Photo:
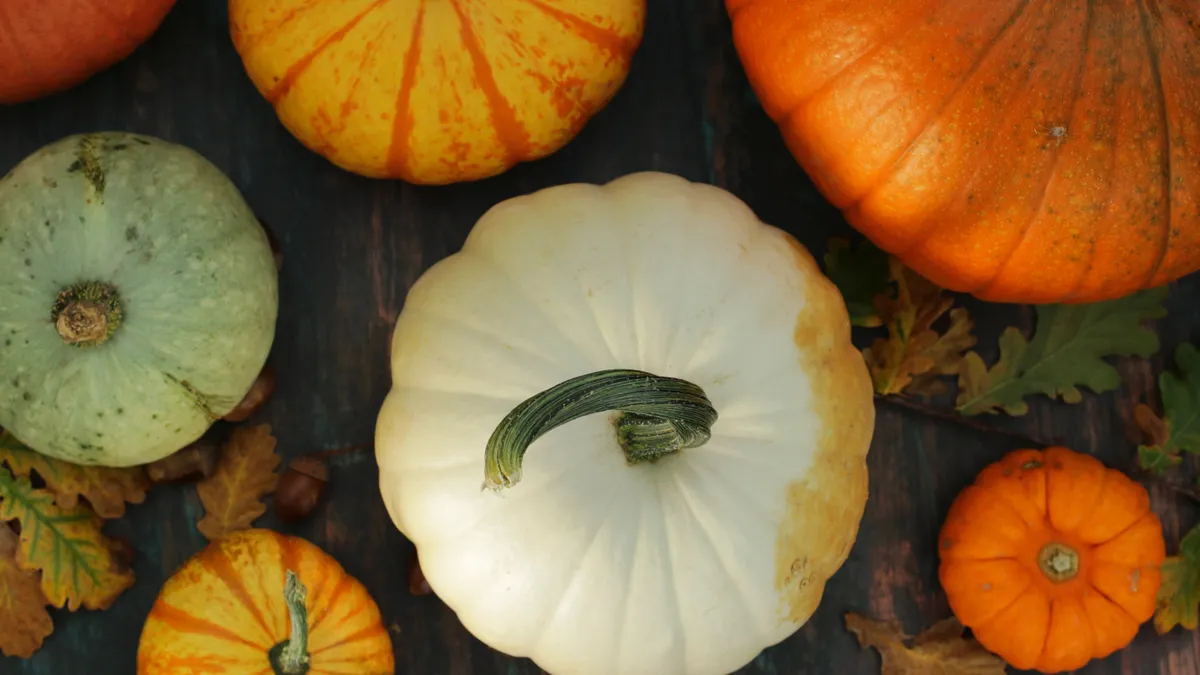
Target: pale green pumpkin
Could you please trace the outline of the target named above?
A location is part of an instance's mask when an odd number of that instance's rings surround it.
[[[190,149],[147,136],[119,133],[99,133],[65,138],[29,156],[0,181],[0,424],[38,452],[77,463],[125,467],[157,460],[194,441],[241,400],[263,366],[273,341],[278,302],[277,273],[266,234],[234,185],[216,167]]]

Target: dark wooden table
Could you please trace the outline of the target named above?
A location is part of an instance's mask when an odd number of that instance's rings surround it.
[[[491,204],[559,182],[603,182],[637,170],[661,170],[720,185],[744,199],[765,220],[792,232],[819,257],[831,235],[852,235],[839,213],[825,202],[793,160],[749,89],[736,56],[722,0],[651,0],[645,37],[625,88],[573,143],[549,158],[484,182],[436,188],[365,179],[341,171],[295,142],[248,80],[229,39],[225,0],[181,0],[156,36],[126,61],[68,93],[0,111],[0,173],[41,146],[70,133],[121,128],[155,135],[196,148],[228,174],[281,241],[285,261],[281,274],[281,309],[272,361],[278,372],[278,390],[255,420],[272,424],[285,456],[370,442],[381,400],[389,390],[388,353],[391,328],[411,283],[434,262],[458,249],[475,221]],[[832,581],[817,615],[791,639],[761,654],[742,675],[877,674],[878,656],[861,650],[842,626],[846,610],[899,620],[913,633],[950,614],[936,578],[936,534],[953,497],[979,470],[1019,444],[1013,440],[881,404],[870,460],[871,496],[856,547]],[[306,537],[331,553],[372,591],[393,631],[399,673],[406,675],[530,675],[541,672],[531,663],[495,653],[471,637],[436,596],[412,597],[406,575],[413,548],[392,525],[378,496],[373,453],[346,454],[335,464],[332,491],[313,519],[289,528],[268,515],[258,524]],[[195,527],[200,506],[192,487],[162,487],[106,530],[135,542],[137,583],[107,612],[54,613],[56,631],[31,661],[0,658],[3,675],[131,675],[143,621],[164,579],[206,543]],[[1130,467],[1137,442],[1131,411],[1140,400],[1157,404],[1156,376],[1181,340],[1200,341],[1200,277],[1173,284],[1166,318],[1157,322],[1164,349],[1150,361],[1122,361],[1123,388],[1070,406],[1036,400],[1029,416],[994,423],[1043,438],[1059,438],[1120,468]],[[1145,626],[1135,645],[1081,671],[1090,675],[1200,674],[1200,636],[1178,630],[1163,638]],[[1030,328],[1035,314],[1027,307],[988,305],[966,300],[976,319],[984,358],[995,358],[995,339],[1006,324]],[[1170,550],[1197,517],[1196,507],[1155,486],[1154,503],[1166,526]]]

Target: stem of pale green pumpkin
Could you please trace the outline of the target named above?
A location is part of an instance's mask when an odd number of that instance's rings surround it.
[[[284,595],[288,610],[290,622],[290,639],[284,644],[279,656],[279,663],[281,671],[289,675],[308,672],[309,656],[307,648],[308,638],[308,626],[306,604],[306,589],[293,571],[287,569]]]
[[[496,489],[510,487],[520,481],[524,454],[532,443],[550,430],[587,415],[608,411],[622,412],[616,423],[617,440],[630,464],[656,459],[683,449],[698,447],[707,442],[718,415],[702,388],[684,380],[658,376],[643,371],[616,369],[596,372],[570,379],[531,397],[514,408],[498,425],[487,444],[485,460],[485,487]]]

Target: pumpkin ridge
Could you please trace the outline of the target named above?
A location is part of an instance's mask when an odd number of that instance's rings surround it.
[[[274,635],[274,631],[270,627],[260,609],[249,593],[240,575],[237,571],[224,545],[212,549],[211,554],[198,558],[198,563],[222,582],[230,592],[232,596],[242,603],[243,607],[258,624],[268,638]]]
[[[239,32],[235,32],[233,36],[236,49],[240,52],[246,53],[255,47],[261,40],[282,29],[303,13],[325,0],[307,0],[304,3],[289,10],[275,23],[264,27],[253,35],[246,35],[244,39],[238,41]]]
[[[505,154],[505,164],[510,165],[518,160],[529,156],[532,149],[528,132],[516,117],[514,108],[501,93],[495,80],[492,67],[483,51],[469,19],[461,7],[460,0],[449,0],[460,23],[460,35],[463,45],[471,60],[477,84],[488,102],[490,114],[498,139]]]
[[[1155,46],[1145,7],[1144,0],[1135,0],[1141,22],[1143,36],[1146,46],[1146,56],[1158,98],[1160,117],[1161,152],[1163,156],[1162,169],[1162,188],[1161,208],[1164,212],[1162,220],[1162,242],[1157,261],[1152,265],[1141,286],[1148,286],[1156,276],[1170,249],[1170,235],[1172,222],[1172,147],[1170,135],[1170,116],[1163,84],[1158,52]]]
[[[827,80],[808,94],[793,102],[792,107],[782,115],[779,121],[781,125],[787,123],[810,101],[826,91],[845,75],[849,70],[862,61],[882,51],[884,47],[890,46],[893,41],[906,35],[926,18],[919,12],[914,12],[910,20],[896,26],[894,31],[880,37],[877,44],[845,63],[837,71],[830,74]],[[755,4],[752,2],[747,2],[743,7]],[[1025,4],[1030,0],[1024,0]]]
[[[976,622],[967,627],[973,630],[986,628],[990,624],[997,620],[1006,611],[1011,607],[1016,604],[1027,594],[1032,590],[1036,593],[1035,583],[1030,575],[1029,581],[1024,588],[1013,596],[1012,600],[990,614],[985,620]],[[958,561],[948,562],[948,565],[954,565]],[[1002,558],[1006,560],[1014,560],[1014,558]]]
[[[956,98],[962,89],[978,71],[979,67],[984,63],[1009,29],[1018,21],[1030,4],[1030,0],[1023,0],[1009,18],[983,48],[974,62],[951,91],[947,93],[937,109],[931,112],[918,132],[904,144],[903,148],[891,162],[887,168],[882,170],[872,182],[876,187],[857,197],[843,208],[850,209],[857,207],[880,186],[893,176],[907,157],[909,157],[915,145],[929,130]],[[843,68],[831,82],[841,77],[845,70]],[[989,146],[980,152],[987,152],[995,134],[988,140]],[[924,238],[914,244],[910,244],[909,248],[919,245]],[[937,220],[936,213],[930,220]],[[971,181],[963,181],[964,186]],[[913,24],[919,23],[920,17]],[[908,253],[906,248],[902,253]]]
[[[342,638],[336,642],[326,645],[317,650],[310,651],[310,656],[314,657],[329,650],[334,649],[358,642],[368,638],[382,634],[387,634],[387,629],[378,623],[366,626],[353,633]]]
[[[424,15],[427,7],[425,0],[420,0],[420,5],[413,28],[408,50],[404,58],[401,85],[398,91],[395,105],[392,136],[389,142],[387,157],[388,171],[406,178],[412,176],[408,155],[410,148],[411,135],[414,125],[414,116],[410,107],[411,95],[415,85],[416,73],[419,62],[422,43]]]
[[[162,372],[163,377],[170,382],[181,389],[186,397],[205,415],[207,420],[211,424],[223,416],[217,413],[212,404],[210,397],[204,394],[198,390],[186,380],[181,380],[170,373]]]
[[[348,117],[355,109],[354,101],[363,78],[364,73],[368,72],[368,62],[379,53],[385,35],[391,31],[392,25],[388,23],[382,23],[379,31],[374,38],[366,41],[366,47],[363,51],[363,55],[358,67],[354,73],[354,79],[349,89],[346,97],[339,106],[338,113],[338,126],[331,133],[343,134],[349,123]]]
[[[343,594],[347,592],[352,586],[353,580],[350,576],[343,571],[343,575],[331,592],[329,597],[321,603],[322,613],[318,616],[311,617],[309,628],[310,634],[316,632],[320,626],[328,616]]]
[[[528,4],[537,8],[544,13],[570,29],[573,34],[594,45],[627,62],[641,41],[620,35],[616,30],[588,22],[580,17],[548,5],[540,0],[523,0]]]
[[[310,67],[314,60],[318,56],[328,48],[344,39],[349,32],[366,16],[389,0],[376,0],[352,18],[340,28],[329,35],[311,50],[292,64],[277,83],[264,93],[264,97],[273,105],[277,104],[290,90],[302,74]]]
[[[1141,622],[1122,604],[1104,592],[1101,588],[1094,584],[1089,577],[1087,585],[1087,589],[1102,597],[1120,610],[1124,615],[1128,616],[1133,623],[1140,625]],[[1129,569],[1140,570],[1143,568],[1138,567]],[[1111,565],[1114,563],[1106,563]]]
[[[183,633],[223,639],[245,645],[256,650],[265,651],[267,648],[224,626],[193,615],[165,602],[157,602],[151,611],[148,617],[164,624],[172,630]]]
[[[1001,28],[995,37],[983,50],[959,83],[946,96],[927,124],[886,171],[879,174],[875,184],[884,185],[894,176],[911,153],[913,148],[922,137],[929,132],[930,128],[945,112],[992,54],[995,48],[1004,36],[1020,19],[1030,5],[1030,0],[1025,0],[1018,9]],[[903,258],[937,235],[941,218],[955,202],[958,195],[969,190],[975,184],[984,165],[980,162],[974,162],[969,174],[957,179],[958,190],[925,219],[927,224],[926,229],[893,254]],[[990,126],[984,145],[975,151],[979,155],[988,155],[1000,138],[1001,124]],[[1042,36],[1030,54],[1030,62],[1035,62],[1047,46],[1046,36]],[[1012,91],[1019,92],[1029,88],[1031,68],[1024,68],[1021,83]]]
[[[1021,233],[1007,253],[1002,258],[1003,262],[999,265],[989,281],[984,282],[974,290],[969,290],[965,292],[981,295],[985,294],[993,288],[1012,264],[1018,252],[1028,240],[1029,235],[1034,229],[1043,213],[1059,168],[1059,160],[1062,154],[1060,146],[1056,144],[1053,150],[1054,155],[1045,180],[1041,182],[1042,193],[1039,198],[1038,206],[1033,210]],[[1083,47],[1071,97],[1073,112],[1071,116],[1072,121],[1077,117],[1081,103],[1080,92],[1087,67],[1091,45],[1091,35],[1095,13],[1091,0],[1085,3],[1085,21],[1082,33]],[[1080,275],[1080,284],[1085,276]]]

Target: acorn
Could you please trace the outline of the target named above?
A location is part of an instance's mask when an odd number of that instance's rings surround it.
[[[308,517],[318,504],[329,480],[329,470],[324,460],[314,455],[305,455],[290,462],[287,470],[281,477],[274,496],[276,514],[284,522],[293,522]]]

